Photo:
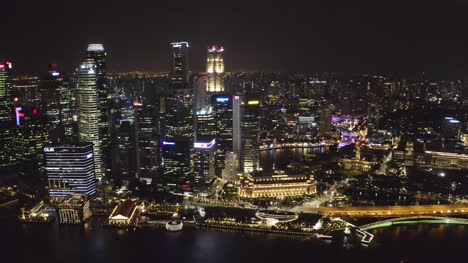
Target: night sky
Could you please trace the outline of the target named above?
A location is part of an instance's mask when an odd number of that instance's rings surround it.
[[[119,1],[70,1],[32,1],[10,0],[1,2],[0,13],[3,21],[0,33],[0,56],[14,61],[19,74],[45,72],[49,63],[58,63],[64,71],[72,71],[82,60],[87,44],[92,42],[103,43],[108,52],[108,67],[111,72],[136,70],[155,71],[168,71],[170,64],[169,42],[174,41],[187,41],[191,44],[190,63],[192,71],[203,71],[205,66],[206,47],[211,44],[223,44],[226,50],[225,59],[227,71],[248,71],[321,72],[326,71],[349,72],[429,72],[465,75],[468,69],[468,1],[412,1],[311,1],[306,5],[293,1],[282,1],[283,5],[275,4],[271,1],[262,5],[228,0],[213,2],[195,1],[191,5],[184,1],[149,1],[127,0],[125,5]]]

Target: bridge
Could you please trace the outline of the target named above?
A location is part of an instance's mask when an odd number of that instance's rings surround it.
[[[354,217],[377,218],[403,217],[420,216],[430,215],[431,216],[464,216],[468,215],[468,204],[459,205],[453,204],[447,205],[428,205],[406,206],[383,206],[361,207],[321,207],[317,209],[317,212],[323,215],[338,217]]]
[[[443,217],[437,216],[408,216],[410,217],[405,217],[393,218],[379,221],[360,226],[359,228],[366,231],[372,229],[386,227],[394,225],[411,224],[425,223],[434,224],[449,224],[468,225],[468,219],[462,218]]]

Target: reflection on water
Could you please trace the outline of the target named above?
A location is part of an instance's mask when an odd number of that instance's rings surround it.
[[[182,232],[172,233],[161,230],[131,230],[105,229],[98,227],[90,227],[86,232],[82,227],[72,226],[59,227],[55,225],[19,225],[14,223],[0,224],[2,236],[2,249],[4,262],[88,262],[92,263],[117,262],[219,262],[227,263],[250,262],[312,262],[320,259],[329,262],[399,262],[406,256],[410,262],[431,262],[444,259],[451,263],[450,257],[465,256],[468,240],[468,226],[427,224],[401,225],[372,230],[376,237],[373,243],[367,248],[346,249],[311,239],[254,233],[203,230],[192,227],[185,228]]]
[[[307,155],[317,155],[317,156],[325,154],[329,151],[327,147],[320,147],[318,148],[307,148],[285,149],[280,149],[265,151],[260,151],[260,166],[267,172],[271,172],[274,163],[276,169],[284,169],[293,162],[302,162]]]

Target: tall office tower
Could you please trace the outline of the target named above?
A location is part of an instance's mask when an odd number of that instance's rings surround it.
[[[49,131],[51,135],[50,139],[57,142],[62,141],[65,139],[70,139],[73,135],[75,123],[73,120],[74,107],[75,99],[74,88],[69,79],[63,76],[58,70],[57,64],[50,64],[48,72],[40,81],[40,94],[42,109],[47,117],[47,121],[49,125]]]
[[[193,146],[193,187],[194,191],[201,195],[206,195],[208,187],[215,177],[215,154],[216,142],[213,137],[205,137],[201,138],[197,138]]]
[[[13,90],[12,92],[14,105],[21,105],[27,103],[38,105],[40,105],[40,100],[39,81],[40,81],[38,77],[21,77],[13,79]]]
[[[188,82],[188,48],[189,46],[187,42],[171,43],[173,58],[173,65],[170,77],[170,89],[165,101],[164,132],[164,138],[162,147],[163,155],[163,176],[178,187],[182,191],[186,191],[187,186],[190,182],[190,150],[193,145],[194,137],[194,117],[193,94]]]
[[[213,46],[208,48],[207,63],[207,84],[206,88],[207,92],[211,93],[215,93],[224,92],[224,62],[223,57],[224,47],[217,48],[217,46]]]
[[[171,83],[174,89],[175,87],[180,88],[180,87],[184,88],[188,82],[188,54],[189,42],[171,42],[172,52],[172,69],[170,79],[171,77]]]
[[[194,77],[193,84],[194,82],[194,92],[195,108],[197,111],[200,110],[205,107],[208,106],[207,103],[206,82],[206,77],[198,76],[200,77]]]
[[[201,137],[214,137],[216,133],[216,127],[215,114],[212,106],[201,109],[200,111],[197,111],[196,118],[197,119],[196,124],[196,137],[197,139]]]
[[[75,106],[76,99],[75,96],[75,88],[74,86],[68,77],[62,77],[61,81],[61,85],[59,90],[60,98],[61,110],[60,115],[61,123],[64,129],[65,138],[71,138],[76,135],[76,121],[74,121],[73,116],[76,107]]]
[[[233,152],[238,156],[240,156],[241,146],[241,111],[240,104],[241,106],[241,101],[239,96],[234,95],[232,98],[233,100],[232,105],[233,103]]]
[[[260,130],[260,101],[254,97],[246,96],[245,100],[241,104],[241,140],[240,163],[240,169],[247,173],[254,171],[259,169],[259,143],[258,138]]]
[[[12,168],[15,163],[14,153],[13,149],[14,131],[15,127],[14,123],[13,106],[13,102],[12,91],[13,87],[11,75],[12,67],[12,63],[8,61],[4,62],[0,61],[0,168]]]
[[[159,143],[158,128],[159,124],[158,120],[159,114],[159,103],[148,104],[135,102],[134,104],[136,115],[136,128],[137,136],[136,145],[138,150],[137,153],[137,169],[139,169],[139,179],[149,184],[151,184],[153,178],[156,176],[159,169],[159,153],[158,149]]]
[[[68,197],[74,194],[83,194],[92,195],[96,193],[95,174],[93,152],[93,144],[89,143],[84,144],[66,145],[56,145],[52,144],[44,147],[44,153],[46,162],[45,167],[48,180],[49,194],[51,198],[61,198]]]
[[[94,147],[94,163],[96,179],[101,180],[103,175],[102,170],[102,163],[101,158],[102,153],[101,148],[101,140],[99,132],[99,123],[100,119],[99,102],[98,90],[96,84],[96,68],[94,60],[90,59],[86,59],[75,72],[75,77],[78,123],[79,142],[85,142],[92,143]]]
[[[53,64],[49,66],[49,70],[46,75],[41,78],[39,87],[40,93],[41,110],[46,117],[46,121],[48,128],[49,138],[56,139],[52,136],[58,133],[54,132],[60,127],[58,127],[61,122],[61,110],[60,95],[61,83],[62,79],[59,72],[57,70],[57,64]],[[64,133],[61,137],[65,137]]]
[[[219,177],[221,174],[223,168],[224,170],[225,164],[226,152],[233,151],[233,141],[234,135],[233,130],[234,126],[233,105],[233,101],[237,96],[223,95],[213,95],[211,99],[211,106],[212,104],[215,117],[216,137],[216,173]]]
[[[48,141],[48,126],[45,115],[40,111],[38,106],[27,102],[21,105],[15,105],[16,127],[14,148],[16,154],[15,158],[18,164],[17,170],[20,175],[41,175],[43,171],[44,163],[43,147]]]
[[[320,114],[319,134],[319,136],[325,136],[331,132],[332,115],[332,111],[330,109],[326,108],[323,108]]]
[[[93,59],[96,66],[96,85],[98,90],[99,106],[99,132],[101,140],[102,159],[104,175],[110,175],[110,164],[111,158],[109,123],[110,110],[108,97],[110,92],[107,78],[106,65],[106,56],[107,54],[102,44],[89,44],[87,50],[86,55],[86,59]]]
[[[172,141],[162,141],[163,163],[162,161],[163,168],[163,172],[165,187],[167,190],[175,192],[186,191],[190,191],[192,187],[191,185],[193,180],[192,180],[190,172],[190,156],[193,145],[189,140],[176,140]]]
[[[138,178],[137,160],[136,137],[136,130],[134,122],[126,121],[122,121],[119,128],[116,132],[116,142],[118,149],[118,155],[117,162],[119,169],[116,176],[114,180],[120,183],[124,183],[126,186],[131,181],[136,178]]]

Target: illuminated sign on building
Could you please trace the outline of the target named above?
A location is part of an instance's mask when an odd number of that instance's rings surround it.
[[[22,111],[22,107],[16,107],[15,110],[16,118],[16,122],[17,126],[20,126],[20,119],[22,115],[24,118],[24,114],[20,113],[21,109]]]
[[[258,100],[254,100],[252,101],[248,101],[248,105],[258,105],[259,103],[259,101]]]
[[[44,147],[44,152],[54,152],[55,149],[54,148],[46,147],[45,149]]]
[[[175,145],[175,142],[171,142],[163,141],[163,145]]]
[[[219,102],[224,103],[229,101],[229,98],[225,97],[220,97],[216,98],[216,101]]]
[[[214,139],[210,142],[195,142],[194,144],[194,148],[201,149],[208,149],[212,148],[215,144],[215,139]]]

